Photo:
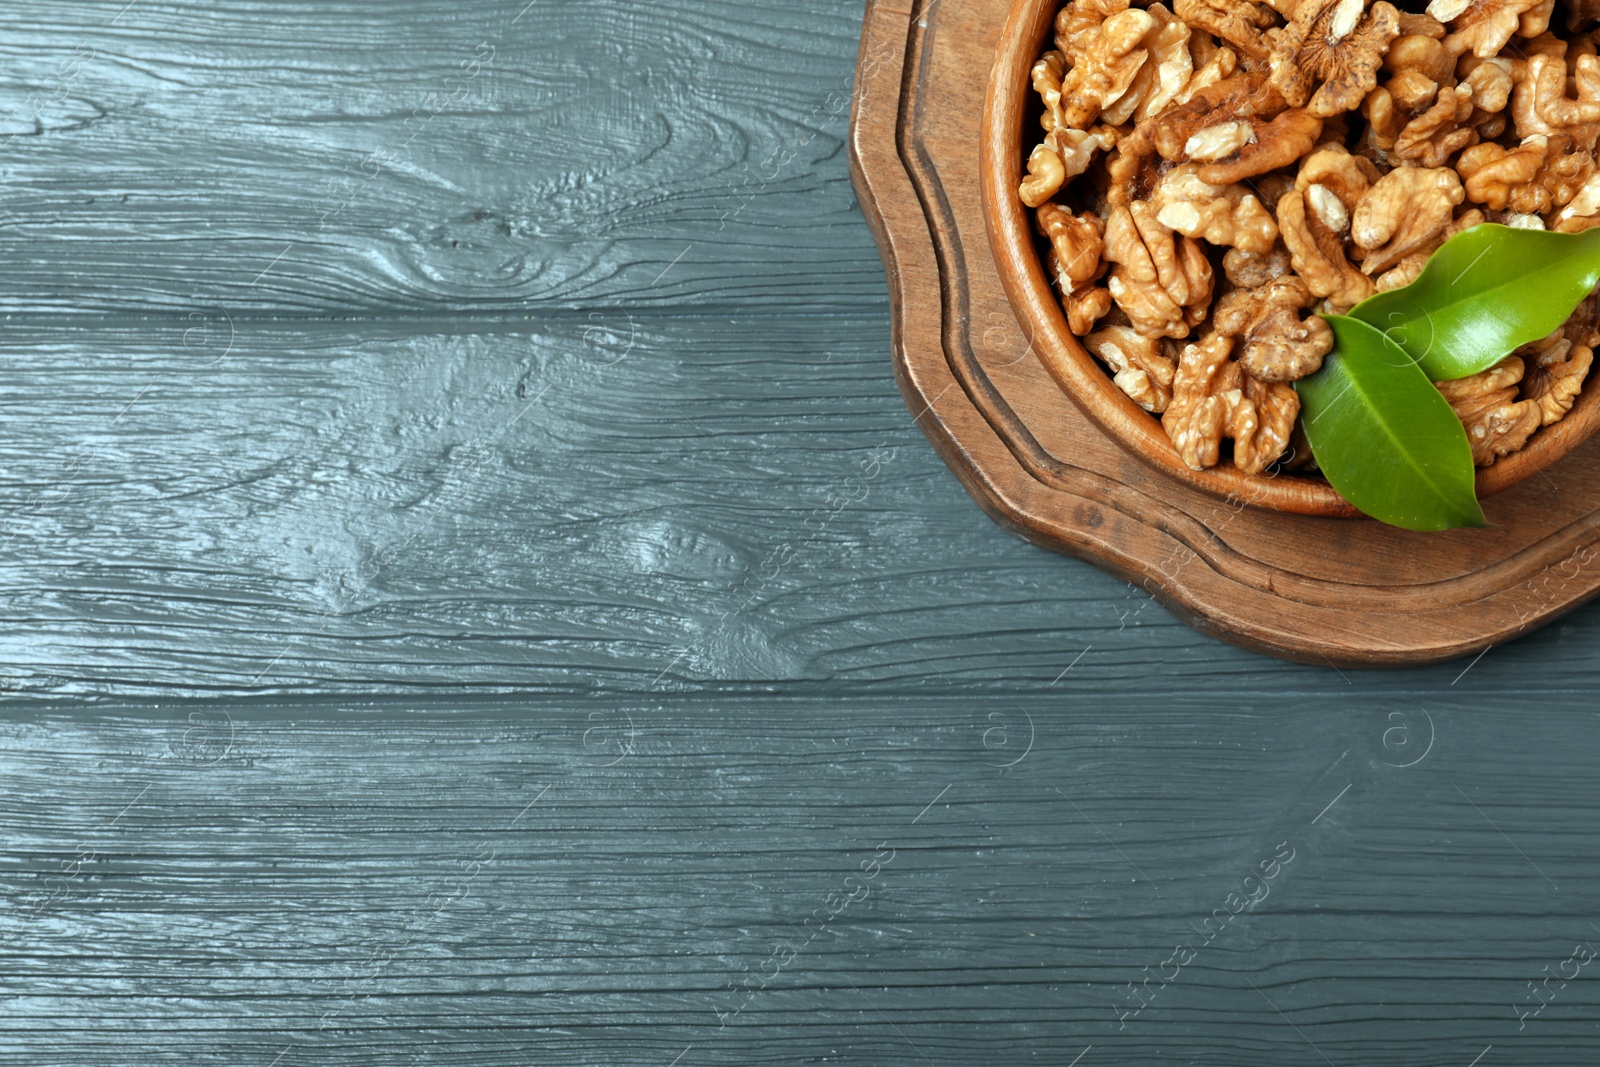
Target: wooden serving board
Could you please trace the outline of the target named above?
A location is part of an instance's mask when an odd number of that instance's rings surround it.
[[[1086,558],[1138,585],[1200,629],[1254,649],[1309,663],[1368,666],[1416,664],[1472,654],[1535,628],[1592,597],[1600,586],[1600,442],[1589,442],[1542,474],[1482,501],[1491,529],[1419,535],[1370,521],[1305,517],[1247,507],[1189,487],[1148,465],[1107,437],[1059,388],[1033,353],[1002,289],[984,228],[979,183],[979,138],[986,84],[1010,0],[869,0],[859,54],[850,145],[854,184],[885,261],[894,313],[894,365],[898,384],[917,421],[974,498],[1001,524],[1042,545]]]

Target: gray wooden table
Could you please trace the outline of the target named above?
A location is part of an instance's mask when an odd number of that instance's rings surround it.
[[[814,1064],[1593,1065],[1600,1042],[1595,684],[1600,617],[1593,609],[1468,663],[1372,674],[1288,665],[1200,637],[1121,581],[1003,534],[971,504],[913,425],[890,380],[886,288],[849,185],[843,148],[859,0],[742,4],[716,0],[22,0],[0,9],[0,310],[5,333],[0,764],[0,1064],[381,1065]]]

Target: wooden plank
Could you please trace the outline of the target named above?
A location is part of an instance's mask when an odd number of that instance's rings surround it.
[[[10,628],[0,644],[9,695],[59,699],[205,694],[549,690],[816,691],[1143,691],[1184,696],[1230,686],[1272,703],[1294,693],[1410,692],[1451,683],[1466,663],[1400,675],[1298,671],[1187,631],[1134,587],[1001,533],[971,504],[926,445],[886,377],[880,319],[683,319],[623,313],[524,325],[313,324],[236,327],[212,320],[82,327],[14,326],[8,333],[10,431],[0,442],[0,580],[8,591]],[[1584,686],[1593,662],[1588,608],[1566,626],[1483,658],[1460,683],[1476,692]]]
[[[1,640],[11,694],[59,698],[304,692],[504,691],[509,688],[736,691],[773,686],[1062,691],[1068,685],[1184,694],[1242,684],[1266,701],[1288,692],[1401,692],[1449,684],[1465,663],[1402,675],[1297,671],[1188,632],[1136,588],[1002,534],[969,502],[927,447],[885,376],[880,320],[682,320],[623,313],[526,326],[315,325],[236,328],[214,321],[11,329],[9,428],[0,450],[6,498],[0,564],[13,629]],[[1528,684],[1582,688],[1593,661],[1587,608],[1569,625],[1473,665],[1462,685],[1516,692]]]
[[[0,567],[18,626],[5,653],[12,690],[74,699],[91,694],[339,688],[647,686],[809,678],[927,678],[929,654],[951,669],[993,644],[1014,645],[1009,622],[985,640],[961,616],[986,585],[1010,590],[990,624],[1007,621],[1035,575],[1088,577],[995,531],[944,476],[884,376],[881,320],[671,320],[625,313],[495,330],[443,326],[416,336],[413,324],[239,328],[220,322],[12,330],[11,434],[0,451],[8,500]],[[941,652],[909,641],[958,624],[963,647]],[[1059,641],[1043,633],[1033,643],[1054,676]],[[1121,597],[1117,582],[1091,576],[1092,597]],[[845,565],[862,580],[840,582]]]
[[[222,5],[191,0],[62,0],[8,5],[0,14],[0,56],[8,76],[0,94],[0,204],[8,239],[0,245],[0,310],[15,313],[121,311],[255,315],[511,313],[606,303],[860,309],[884,304],[881,267],[855,209],[841,156],[860,13],[853,3],[819,0],[758,10],[730,2],[618,4],[607,0],[478,0],[474,3],[241,0]]]
[[[997,1047],[1009,1057],[1065,1065],[1088,1045],[1097,1063],[1222,1062],[1258,1067],[1288,1063],[1465,1064],[1491,1043],[1503,1062],[1590,1063],[1600,986],[1574,979],[1520,1030],[1516,1005],[1533,1010],[1526,987],[1590,940],[1594,791],[1582,788],[1590,708],[1579,699],[1490,717],[1465,700],[1394,718],[1377,707],[1331,717],[1323,708],[1241,710],[1206,700],[1152,728],[1149,702],[1114,698],[1064,711],[1029,702],[639,699],[610,705],[514,700],[461,712],[445,701],[172,708],[29,717],[0,727],[8,789],[1,806],[0,1063],[183,1062],[569,1064],[696,1063],[966,1063]],[[1287,855],[1258,897],[1202,945],[1195,929],[1276,853]],[[1134,1016],[1130,991],[1186,940],[1199,953]],[[794,954],[763,989],[731,993],[777,946]]]

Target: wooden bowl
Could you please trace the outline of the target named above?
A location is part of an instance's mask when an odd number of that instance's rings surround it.
[[[1099,363],[1072,334],[1059,301],[1046,276],[1031,216],[1017,195],[1025,157],[1037,139],[1036,122],[1029,121],[1037,111],[1029,74],[1051,31],[1060,0],[1015,0],[1002,35],[987,91],[982,142],[981,178],[986,226],[1002,284],[1032,346],[1060,387],[1122,446],[1161,471],[1213,493],[1266,508],[1314,516],[1361,517],[1322,477],[1286,473],[1253,477],[1227,464],[1197,472],[1182,461],[1157,419],[1125,395]],[[1600,428],[1600,390],[1590,386],[1600,369],[1595,367],[1571,411],[1562,420],[1537,432],[1525,448],[1477,471],[1477,493],[1482,498],[1514,485],[1558,460]]]

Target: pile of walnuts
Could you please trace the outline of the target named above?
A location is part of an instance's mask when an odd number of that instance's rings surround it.
[[[1383,0],[1185,0],[1136,6],[1128,0],[1069,0],[1056,17],[1054,45],[1032,68],[1046,136],[1030,154],[1020,194],[1048,245],[1047,265],[1074,334],[1113,371],[1116,384],[1161,421],[1185,463],[1201,470],[1227,457],[1247,474],[1308,463],[1308,449],[1292,447],[1300,404],[1290,383],[1317,370],[1334,341],[1313,307],[1338,314],[1375,293],[1409,284],[1449,236],[1483,221],[1570,232],[1600,225],[1600,58],[1590,26],[1600,17],[1600,0],[1565,0],[1565,33],[1550,30],[1555,0],[1432,0],[1424,14],[1403,11]],[[1600,340],[1600,302],[1591,297],[1561,329],[1481,374],[1439,386],[1466,427],[1476,463],[1488,466],[1570,411]]]

